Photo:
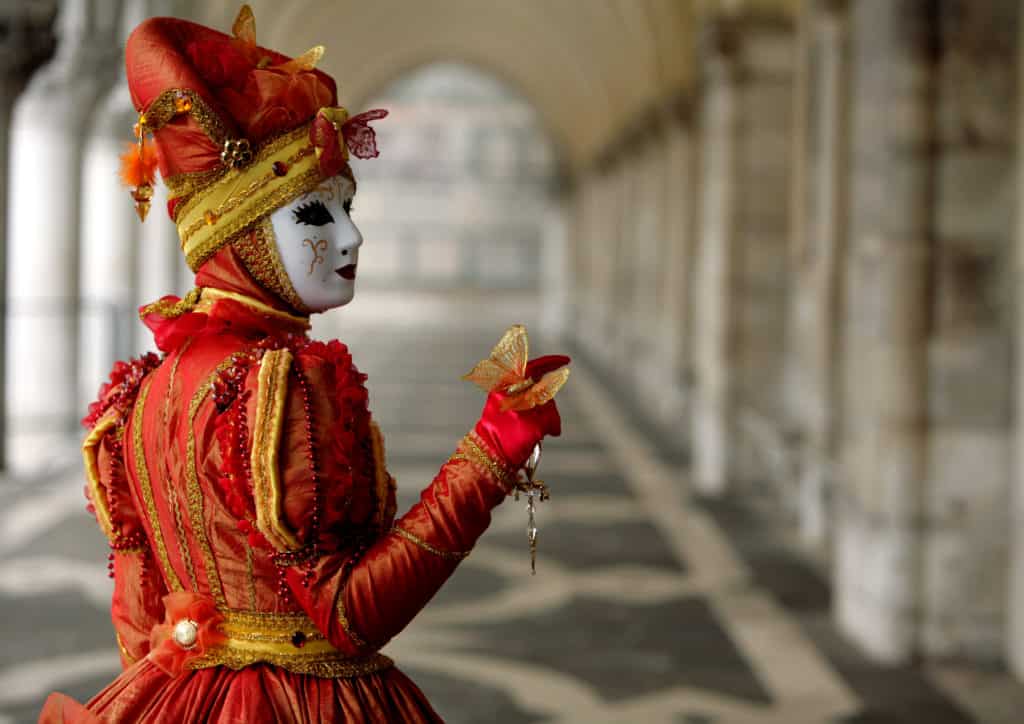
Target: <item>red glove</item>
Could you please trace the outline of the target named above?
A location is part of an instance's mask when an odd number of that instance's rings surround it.
[[[495,454],[500,455],[513,471],[521,468],[537,444],[546,436],[558,437],[561,433],[561,419],[554,400],[525,411],[502,410],[502,402],[507,396],[505,392],[496,391],[490,393],[479,420],[475,427],[476,432]],[[537,381],[545,374],[569,363],[571,358],[563,355],[547,355],[528,362],[525,376]]]

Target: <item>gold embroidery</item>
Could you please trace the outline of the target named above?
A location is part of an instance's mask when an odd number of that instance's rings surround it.
[[[173,319],[193,310],[199,302],[202,289],[197,287],[189,291],[183,298],[176,302],[171,302],[161,299],[146,305],[140,309],[139,314],[140,320],[151,314],[157,313],[166,318]]]
[[[310,311],[301,300],[284,268],[276,243],[272,224],[268,216],[263,216],[251,227],[251,234],[244,230],[235,236],[230,242],[238,253],[247,270],[259,283],[289,304],[294,309],[307,314]]]
[[[164,572],[164,577],[172,591],[182,591],[183,587],[169,560],[160,523],[147,466],[143,441],[143,423],[144,409],[151,382],[149,378],[140,390],[135,406],[133,423],[133,439],[136,465],[142,497],[145,503],[155,548]]]
[[[174,221],[179,216],[181,207],[194,195],[212,184],[227,173],[228,167],[219,166],[208,170],[192,172],[183,172],[166,177],[164,181],[169,193],[169,199],[182,199],[174,210]]]
[[[182,205],[177,215],[180,241],[190,267],[194,270],[239,232],[250,226],[253,222],[297,197],[314,189],[322,179],[318,160],[308,139],[308,125],[286,134],[263,147],[256,155],[255,161],[244,168],[233,170]],[[289,169],[283,177],[274,172],[274,165],[282,163]]]
[[[357,648],[368,648],[368,644],[354,631],[347,616],[344,604],[344,599],[347,587],[347,582],[338,596],[336,608],[338,619],[341,624],[343,629],[350,640]]]
[[[302,138],[308,138],[308,125],[300,128],[285,132],[268,140],[261,145],[255,156],[254,163],[258,163],[279,152]],[[195,211],[197,206],[202,203],[202,198],[195,197],[179,205],[178,216]]]
[[[221,609],[224,620],[218,627],[227,637],[227,642],[212,649],[189,664],[189,668],[195,669],[221,665],[236,669],[259,662],[271,663],[292,672],[330,678],[358,676],[376,672],[392,666],[391,660],[375,652],[368,656],[348,657],[332,645],[304,613],[286,614]]]
[[[227,221],[219,224],[219,229],[209,225],[210,232],[201,234],[184,249],[186,261],[191,269],[195,271],[221,248],[230,242],[234,235],[249,227],[252,222],[272,212],[311,190],[321,177],[318,166],[304,171],[288,182],[278,185],[265,196],[246,205],[244,209]],[[204,231],[204,227],[200,227],[199,231]]]
[[[395,515],[395,504],[391,499],[391,494],[396,488],[396,482],[387,470],[384,445],[382,436],[377,424],[371,421],[371,440],[375,469],[377,505],[376,524],[379,531],[390,525]]]
[[[257,516],[256,527],[278,551],[296,550],[302,546],[283,519],[283,493],[278,461],[292,353],[288,349],[268,350],[262,358],[258,375],[257,401],[254,418],[251,457],[251,469],[254,499]]]
[[[294,673],[330,679],[353,678],[374,674],[392,667],[394,662],[385,655],[377,653],[362,659],[345,658],[340,652],[319,654],[311,653],[279,653],[261,652],[255,653],[243,648],[235,648],[239,642],[232,642],[232,647],[218,647],[210,649],[206,654],[189,662],[188,669],[198,669],[221,666],[236,670],[261,662],[266,662]]]
[[[475,440],[476,436],[475,431],[464,437],[460,444],[460,449],[449,460],[466,460],[475,464],[491,474],[494,478],[505,490],[507,495],[516,487],[515,475],[504,463],[496,460],[487,452],[483,445]]]
[[[220,363],[200,386],[190,401],[188,416],[188,426],[186,455],[187,498],[191,528],[203,554],[205,572],[212,596],[219,607],[226,607],[223,590],[210,544],[206,534],[205,525],[204,500],[198,477],[196,459],[195,418],[201,404],[209,393],[216,378],[225,369],[235,363],[235,356],[231,355]]]
[[[130,654],[127,649],[120,634],[119,633],[115,633],[116,642],[120,652],[125,661],[130,665],[135,663],[138,660]]]
[[[246,572],[248,595],[250,608],[256,609],[256,590],[254,569],[253,551],[251,545],[245,544],[246,562]]]
[[[202,292],[202,297],[196,308],[201,311],[207,311],[217,300],[226,299],[238,302],[260,313],[274,318],[303,331],[310,329],[310,323],[308,317],[293,315],[274,308],[260,301],[242,294],[214,288],[205,288]]]
[[[199,94],[189,88],[173,88],[164,91],[152,101],[142,114],[145,120],[145,128],[150,131],[158,130],[175,117],[185,112],[192,117],[211,141],[220,146],[227,137],[227,131],[220,116],[211,108]],[[186,111],[179,110],[179,99],[187,98],[190,102]]]
[[[417,546],[433,554],[445,559],[458,561],[467,557],[471,553],[468,551],[450,551],[441,549],[436,547],[410,532],[398,526],[394,526],[391,530],[396,534]]]
[[[98,462],[98,449],[105,434],[112,428],[116,426],[119,414],[116,409],[110,409],[100,418],[87,435],[81,447],[86,477],[97,521],[102,532],[113,545],[115,538],[115,533],[112,524],[106,494],[102,487]]]
[[[165,492],[171,507],[174,519],[176,532],[178,537],[177,542],[187,574],[192,584],[192,590],[198,590],[198,585],[188,539],[185,532],[177,493],[168,469],[166,456],[162,456]],[[178,367],[186,351],[193,341],[190,337],[181,348],[171,367],[164,404],[162,418],[162,427],[165,436],[169,430],[168,421],[172,393]]]

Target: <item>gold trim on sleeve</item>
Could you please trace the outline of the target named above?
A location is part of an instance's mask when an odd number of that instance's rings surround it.
[[[338,597],[336,608],[338,619],[341,624],[343,629],[350,640],[357,648],[368,648],[369,646],[354,630],[347,616],[344,603],[344,599],[347,589],[347,581]]]
[[[132,433],[135,457],[135,463],[140,487],[152,533],[152,540],[164,572],[164,577],[172,591],[182,591],[183,587],[169,560],[157,510],[146,460],[143,439],[143,422],[144,408],[152,380],[148,378],[143,385],[136,400],[132,426]]]
[[[471,551],[449,551],[438,548],[410,532],[396,525],[392,528],[392,532],[400,537],[429,552],[439,557],[449,560],[461,561],[469,555]]]
[[[288,349],[267,350],[262,358],[258,375],[257,399],[254,418],[251,457],[251,469],[254,499],[257,516],[256,526],[277,551],[290,551],[303,547],[283,519],[283,493],[278,462],[292,354]]]
[[[87,435],[81,446],[86,477],[97,521],[101,530],[110,542],[114,543],[115,535],[112,524],[106,495],[102,487],[98,462],[98,449],[106,433],[117,425],[118,411],[112,408],[107,411],[97,422]]]
[[[476,442],[476,434],[472,432],[463,438],[456,453],[451,456],[450,460],[466,460],[478,466],[491,475],[505,490],[506,494],[510,494],[516,487],[515,475],[507,465],[493,458],[486,450],[481,443]]]

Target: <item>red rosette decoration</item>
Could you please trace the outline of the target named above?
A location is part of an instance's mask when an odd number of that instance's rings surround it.
[[[164,597],[165,621],[152,627],[150,638],[151,650],[147,657],[157,666],[171,676],[176,676],[183,672],[189,662],[200,657],[212,647],[224,642],[228,639],[217,627],[225,618],[218,612],[212,599],[190,592],[175,592]]]

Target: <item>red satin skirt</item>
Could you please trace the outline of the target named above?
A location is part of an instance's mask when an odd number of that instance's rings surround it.
[[[273,665],[255,664],[236,671],[222,667],[205,668],[172,677],[144,658],[124,672],[85,706],[61,694],[52,694],[46,702],[39,719],[40,724],[95,722],[243,722],[250,724],[285,722],[410,722],[442,722],[417,686],[395,667],[361,677],[330,679],[292,673]]]

